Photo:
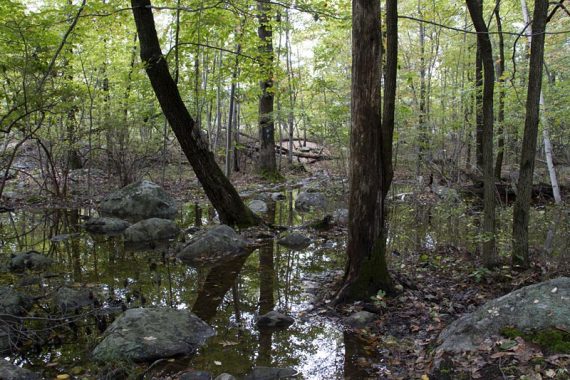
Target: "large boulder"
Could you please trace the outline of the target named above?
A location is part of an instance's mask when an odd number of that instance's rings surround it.
[[[0,289],[0,319],[10,318],[22,316],[28,312],[32,306],[32,302],[31,298],[18,292],[10,287],[6,286],[2,286]]]
[[[66,287],[62,287],[55,293],[54,298],[55,303],[60,311],[64,314],[74,312],[79,309],[90,307],[94,307],[97,303],[96,298],[91,290],[87,289],[75,289]]]
[[[173,198],[164,191],[159,185],[147,180],[143,180],[131,184],[110,194],[100,203],[99,208],[100,212],[105,216],[114,216],[134,221],[152,218],[172,219],[176,216],[177,210],[177,205]]]
[[[28,251],[30,252],[15,254],[11,259],[9,265],[9,269],[15,272],[19,272],[23,271],[27,269],[38,270],[42,270],[48,268],[52,263],[52,259],[46,256],[35,251]]]
[[[181,231],[174,221],[168,219],[150,218],[137,222],[126,229],[124,233],[125,242],[130,243],[134,243],[165,240],[175,238]]]
[[[43,378],[41,376],[29,370],[22,368],[11,363],[4,359],[0,358],[0,379],[5,380],[38,380]]]
[[[109,235],[120,234],[130,226],[130,223],[124,220],[118,218],[108,217],[102,217],[98,218],[91,218],[85,222],[85,229],[89,232],[95,234],[104,234]]]
[[[214,335],[214,330],[206,323],[189,311],[166,308],[155,309],[147,308],[135,308],[126,311],[110,325],[104,334],[104,338],[93,351],[94,359],[101,362],[110,361],[122,361],[147,362],[179,355],[188,355],[193,353],[210,337]]]
[[[230,227],[226,225],[219,225],[214,227],[200,232],[187,243],[177,254],[177,258],[183,262],[189,264],[194,264],[207,263],[212,264],[217,263],[225,259],[249,253],[251,250],[249,246],[248,241],[239,235]]]
[[[570,277],[561,277],[522,288],[497,299],[488,302],[472,313],[463,316],[452,323],[442,331],[438,339],[438,352],[460,353],[477,350],[478,346],[487,338],[499,334],[504,327],[513,327],[525,333],[552,328],[559,328],[566,331],[570,330]]]
[[[327,203],[325,196],[319,192],[300,192],[297,197],[295,201],[295,209],[299,211],[309,211],[313,209],[325,210]]]

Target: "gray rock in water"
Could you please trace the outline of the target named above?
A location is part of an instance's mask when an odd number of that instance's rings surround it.
[[[291,368],[285,368],[263,367],[262,366],[253,368],[252,372],[244,377],[244,380],[272,380],[289,379],[293,378],[297,375],[297,371]]]
[[[298,250],[303,249],[310,245],[311,239],[301,234],[294,232],[278,240],[278,244],[282,245],[288,248]]]
[[[557,327],[566,330],[570,330],[570,277],[561,277],[552,280],[536,284],[519,289],[497,299],[489,301],[472,313],[463,316],[452,323],[442,331],[438,339],[438,352],[445,352],[458,353],[477,350],[478,346],[488,337],[499,334],[502,328],[512,326],[524,332]]]
[[[164,191],[159,185],[147,180],[143,180],[131,184],[110,194],[100,203],[99,208],[100,212],[105,216],[114,216],[135,221],[152,218],[172,219],[176,216],[177,210],[177,205],[173,198]]]
[[[238,380],[232,375],[227,373],[223,373],[219,375],[214,379],[217,380]]]
[[[326,208],[327,202],[325,197],[322,193],[318,192],[300,192],[297,197],[295,201],[295,209],[301,211],[309,211],[312,209],[317,209],[322,210]]]
[[[177,258],[183,262],[188,264],[211,263],[216,263],[227,258],[247,254],[251,251],[248,245],[248,241],[239,235],[230,227],[226,225],[219,225],[214,227],[200,232],[187,243],[177,254]]]
[[[94,234],[107,234],[109,235],[118,234],[122,232],[130,226],[130,223],[124,220],[116,218],[108,217],[101,217],[99,218],[91,218],[85,222],[84,226],[87,231]]]
[[[85,307],[93,307],[96,302],[93,292],[88,289],[74,289],[66,287],[61,287],[54,296],[54,300],[58,308],[62,313],[66,314]]]
[[[374,321],[377,317],[377,315],[373,313],[366,311],[360,311],[354,313],[345,319],[346,324],[354,328],[362,328]]]
[[[128,310],[115,320],[104,333],[104,338],[93,351],[93,356],[98,362],[123,360],[139,362],[146,362],[178,355],[188,355],[194,353],[207,339],[215,334],[213,329],[206,323],[189,311],[168,308],[158,309],[137,308]]]
[[[279,192],[275,192],[271,194],[271,199],[274,201],[285,200],[286,198],[286,197],[283,193]]]
[[[138,222],[130,226],[124,231],[125,242],[130,243],[137,243],[141,242],[165,240],[176,237],[181,231],[174,221],[168,219],[150,218]]]
[[[6,318],[23,316],[29,311],[32,306],[32,302],[31,298],[18,292],[10,287],[6,286],[2,286],[0,289],[0,314],[4,315],[7,317],[0,316],[0,320]]]
[[[5,360],[0,358],[0,379],[5,380],[39,380],[43,378],[41,376],[29,370],[22,368],[11,363]]]
[[[294,323],[294,319],[291,317],[278,312],[273,310],[259,317],[255,325],[259,328],[286,328],[290,326],[290,325]]]
[[[209,372],[197,370],[191,370],[184,373],[179,376],[179,380],[212,380],[212,376]]]
[[[34,251],[30,251],[30,252],[18,254],[11,258],[9,265],[9,270],[18,272],[19,271],[24,271],[25,269],[42,270],[48,268],[52,263],[52,259],[44,255]]]
[[[248,207],[255,213],[265,213],[268,211],[268,207],[266,203],[262,200],[256,199],[249,202]]]
[[[348,225],[349,217],[349,210],[347,209],[338,209],[333,212],[333,219],[335,224],[342,226],[344,226]]]

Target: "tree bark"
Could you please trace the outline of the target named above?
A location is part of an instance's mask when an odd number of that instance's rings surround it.
[[[503,77],[505,69],[504,40],[502,29],[502,22],[500,14],[500,0],[496,0],[495,16],[497,27],[499,42],[498,46],[499,50],[499,56],[497,68],[497,75],[500,88],[499,97],[499,108],[497,117],[498,131],[498,135],[497,158],[495,164],[495,176],[497,180],[501,180],[501,175],[504,157],[505,141],[505,132],[504,128],[505,112],[505,81]]]
[[[155,27],[150,0],[131,0],[132,8],[141,47],[140,55],[151,84],[166,118],[172,129],[206,194],[219,215],[221,222],[229,225],[246,226],[260,224],[260,220],[243,202],[236,191],[215,161],[214,156],[209,150],[207,144],[183,102],[175,82],[170,74],[166,60],[161,51]]]
[[[258,168],[261,174],[271,177],[277,173],[274,149],[274,119],[273,66],[273,54],[272,31],[269,14],[270,10],[270,4],[269,0],[258,0],[257,5],[259,25],[258,30],[258,35],[260,39],[260,44],[259,49],[261,57],[261,68],[264,79],[260,82],[260,86],[262,93],[259,100],[259,137],[261,143],[259,153]]]
[[[531,32],[534,36],[532,40],[529,67],[529,76],[526,106],[525,126],[521,153],[519,177],[517,185],[517,196],[513,213],[513,242],[512,265],[527,268],[530,264],[528,248],[528,231],[530,202],[538,132],[543,65],[544,61],[544,47],[546,23],[548,4],[547,0],[536,0],[535,5]],[[522,4],[524,9],[527,4]]]
[[[384,201],[387,190],[384,185],[389,183],[390,174],[386,170],[391,167],[391,158],[384,148],[392,142],[387,140],[393,133],[383,129],[380,110],[381,101],[380,78],[381,49],[380,6],[379,0],[352,0],[352,101],[351,162],[349,212],[349,233],[347,251],[348,259],[343,286],[337,295],[336,302],[368,298],[380,289],[391,291],[392,285],[385,257],[386,240],[384,231],[385,213]],[[391,82],[396,69],[394,52],[397,48],[397,0],[387,0],[388,50],[389,67],[393,72],[387,72],[387,77]],[[394,96],[391,90],[386,96]]]
[[[495,200],[493,162],[493,121],[494,117],[493,110],[494,82],[494,67],[492,51],[492,47],[487,28],[483,18],[481,4],[479,0],[466,0],[467,6],[477,33],[483,69],[483,84],[482,115],[483,119],[482,148],[484,193],[483,239],[482,256],[485,267],[493,267],[497,265],[498,261],[495,244]]]
[[[481,56],[481,43],[479,38],[477,39],[476,56],[475,85],[475,104],[476,126],[476,147],[475,151],[476,157],[475,163],[478,170],[481,174],[483,171],[483,131],[484,127],[483,104],[483,64]],[[483,4],[483,0],[475,0],[478,11],[477,13],[482,15]]]

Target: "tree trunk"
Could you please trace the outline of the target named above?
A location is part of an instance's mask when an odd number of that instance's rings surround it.
[[[493,110],[494,82],[494,67],[492,51],[492,47],[487,28],[483,18],[481,4],[478,0],[466,0],[467,6],[477,33],[483,69],[483,85],[482,114],[483,118],[482,149],[484,193],[483,240],[482,256],[485,267],[493,267],[497,265],[498,260],[495,245],[495,200],[493,162],[493,121],[494,117]]]
[[[391,176],[389,172],[391,168],[391,149],[385,152],[385,147],[391,144],[392,130],[384,130],[381,119],[380,107],[381,103],[380,78],[381,49],[380,6],[379,0],[352,0],[352,99],[351,164],[349,210],[349,233],[347,250],[348,260],[343,286],[337,295],[336,302],[368,298],[380,289],[391,291],[392,285],[385,257],[386,240],[384,231],[385,213],[384,201]],[[387,28],[388,46],[386,83],[391,82],[395,78],[397,42],[397,15],[396,0],[387,0]],[[386,96],[393,96],[391,89]],[[388,116],[387,121],[393,120],[393,116]]]
[[[258,35],[260,39],[260,46],[259,46],[262,74],[266,78],[259,82],[262,92],[259,101],[259,137],[261,145],[259,153],[258,168],[261,174],[272,177],[277,173],[274,146],[274,117],[273,113],[274,109],[273,74],[273,54],[272,31],[269,14],[270,10],[270,4],[269,0],[258,0],[257,4],[259,24],[258,31]]]
[[[476,126],[476,147],[475,151],[476,157],[476,166],[481,174],[483,171],[483,131],[484,127],[483,104],[483,64],[481,54],[481,43],[479,37],[477,40],[475,80],[475,104]],[[478,8],[478,14],[480,14],[482,19],[483,0],[475,0],[475,4]]]
[[[513,216],[513,243],[512,262],[513,266],[528,267],[530,263],[528,248],[528,234],[529,214],[531,195],[539,121],[543,63],[544,63],[544,48],[546,21],[548,6],[547,0],[536,0],[535,4],[532,27],[528,34],[533,34],[529,67],[529,76],[526,109],[525,125],[520,162],[519,179],[517,185],[517,196],[514,207]],[[526,7],[525,1],[521,0],[523,11]]]
[[[167,120],[170,125],[205,192],[212,204],[218,212],[221,222],[229,225],[246,226],[259,224],[260,220],[243,202],[235,189],[224,175],[215,161],[214,156],[209,150],[200,130],[196,128],[195,123],[185,106],[175,83],[169,72],[167,62],[161,51],[155,27],[150,0],[131,0],[135,20],[141,48],[141,58],[152,86]]]
[[[497,180],[501,180],[501,175],[503,163],[505,144],[505,132],[504,128],[505,112],[505,81],[503,77],[505,69],[504,40],[502,29],[502,23],[500,13],[500,0],[496,0],[495,15],[497,26],[499,41],[499,56],[497,68],[497,75],[500,88],[499,97],[499,108],[497,117],[498,131],[498,135],[497,158],[495,164],[495,176]]]

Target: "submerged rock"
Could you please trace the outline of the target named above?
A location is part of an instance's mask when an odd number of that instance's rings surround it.
[[[264,367],[261,366],[253,368],[252,372],[244,377],[244,380],[272,380],[289,379],[293,378],[297,375],[297,371],[291,368],[286,368]]]
[[[217,380],[238,380],[234,376],[228,373],[223,373],[219,375],[214,379]]]
[[[0,316],[0,320],[8,318],[24,316],[31,308],[32,306],[32,299],[26,295],[22,294],[8,286],[2,286],[0,289],[0,313],[3,316]]]
[[[31,252],[17,254],[11,258],[9,265],[9,270],[18,272],[19,271],[24,271],[25,269],[42,270],[48,268],[52,263],[52,259],[46,256],[35,251],[29,251]]]
[[[294,319],[291,317],[278,312],[273,310],[263,315],[259,316],[258,321],[257,319],[256,326],[259,328],[286,328],[294,323]]]
[[[295,201],[295,209],[301,211],[309,211],[313,209],[325,210],[327,203],[325,196],[319,192],[300,192],[297,197]]]
[[[439,345],[438,352],[445,352],[458,353],[477,350],[479,345],[488,337],[499,334],[504,327],[513,327],[525,333],[551,328],[560,328],[566,331],[570,330],[570,277],[561,277],[552,280],[536,284],[519,289],[499,298],[488,302],[472,313],[463,316],[452,323],[442,331],[438,339]]]
[[[311,239],[301,234],[294,232],[278,240],[277,243],[286,247],[292,249],[300,250],[305,248],[310,245]]]
[[[94,307],[97,301],[93,294],[93,292],[88,289],[74,289],[66,287],[61,287],[54,296],[54,300],[58,308],[62,313],[66,314],[85,307]]]
[[[176,216],[177,210],[177,205],[173,198],[164,191],[159,185],[147,180],[143,180],[131,184],[110,194],[100,203],[99,208],[100,212],[105,216],[109,215],[136,221],[152,218],[172,219]]]
[[[98,218],[91,218],[85,222],[84,226],[87,231],[91,233],[98,234],[118,234],[122,232],[130,226],[130,223],[124,220],[118,218],[106,217],[102,217]]]
[[[354,328],[362,328],[372,322],[377,318],[376,314],[366,311],[360,311],[354,313],[345,319],[346,324]]]
[[[179,376],[179,380],[212,380],[212,376],[209,372],[197,370],[191,370],[184,373]]]
[[[248,241],[239,235],[230,227],[226,225],[219,225],[197,233],[177,254],[177,258],[183,262],[188,264],[209,263],[216,263],[224,259],[250,253],[250,249],[248,245]]]
[[[146,219],[136,223],[127,228],[124,233],[125,242],[130,243],[135,243],[151,241],[167,240],[176,237],[181,231],[174,221],[168,219],[150,218],[151,219]]]
[[[255,213],[265,213],[269,210],[268,209],[267,203],[262,200],[256,199],[249,202],[248,207]]]
[[[6,360],[0,358],[0,379],[5,380],[39,380],[43,378],[41,376],[29,370],[22,368],[11,363]]]
[[[157,309],[137,308],[128,310],[115,320],[105,332],[103,339],[93,351],[93,357],[98,361],[119,361],[123,360],[139,362],[146,362],[178,355],[188,355],[193,353],[210,337],[214,335],[214,330],[206,323],[189,311],[166,308]]]

